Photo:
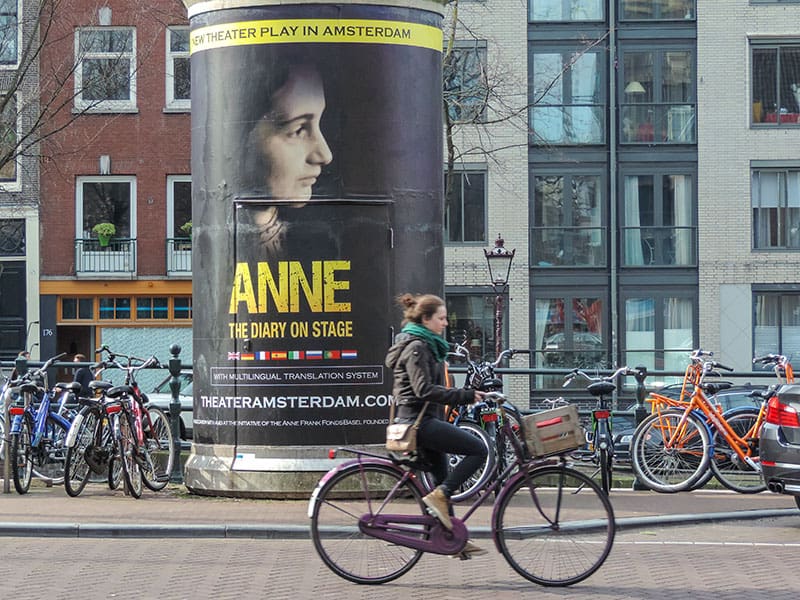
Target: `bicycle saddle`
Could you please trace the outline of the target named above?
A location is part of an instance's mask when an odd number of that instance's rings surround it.
[[[591,384],[586,388],[592,396],[602,396],[607,395],[611,393],[616,389],[616,385],[613,383],[605,381],[599,381]]]
[[[401,466],[406,466],[413,470],[430,471],[433,465],[421,454],[417,452],[415,452],[408,454],[402,454],[394,452],[388,452],[389,457],[392,461],[394,463]]]

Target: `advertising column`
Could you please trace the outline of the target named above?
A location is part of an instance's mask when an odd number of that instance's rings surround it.
[[[383,444],[393,381],[382,363],[401,313],[392,300],[402,291],[443,293],[441,91],[442,3],[434,0],[390,0],[381,5],[340,3],[244,2],[188,2],[191,27],[193,235],[194,442],[185,473],[186,487],[199,494],[273,497],[307,496],[322,473],[334,465],[327,457],[329,447]]]

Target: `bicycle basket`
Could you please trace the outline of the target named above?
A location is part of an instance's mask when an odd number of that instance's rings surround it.
[[[579,420],[578,412],[575,406],[567,405],[524,416],[523,421],[525,436],[525,441],[529,451],[534,457],[539,457],[563,453],[579,448],[585,444],[585,435]]]

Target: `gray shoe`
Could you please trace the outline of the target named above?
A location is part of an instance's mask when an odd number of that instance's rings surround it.
[[[423,501],[428,508],[428,512],[438,519],[447,530],[452,530],[453,526],[449,514],[449,509],[450,501],[444,493],[441,488],[438,487],[430,493],[422,498]]]

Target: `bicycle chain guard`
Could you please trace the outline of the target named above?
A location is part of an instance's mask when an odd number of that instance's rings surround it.
[[[382,514],[378,515],[364,514],[359,520],[359,530],[366,535],[403,546],[412,548],[426,552],[447,555],[454,555],[460,552],[464,547],[468,538],[468,530],[461,519],[451,517],[453,528],[451,532],[445,529],[438,520],[429,515],[416,515]],[[428,526],[427,532],[423,527]]]

